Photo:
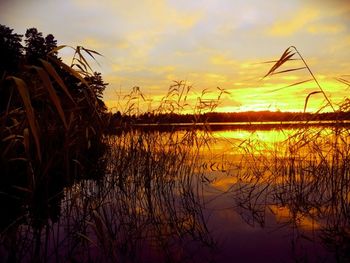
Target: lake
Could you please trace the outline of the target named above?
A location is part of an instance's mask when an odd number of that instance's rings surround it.
[[[48,205],[46,216],[38,217],[32,206],[22,206],[15,220],[1,231],[0,254],[5,261],[34,262],[38,261],[61,262],[267,262],[348,262],[350,258],[350,177],[349,173],[350,139],[348,128],[340,126],[286,126],[274,125],[246,129],[228,126],[217,129],[181,129],[162,131],[156,129],[127,131],[106,138],[110,147],[107,155],[105,175],[100,179],[81,180],[59,192],[53,193],[51,199],[46,201]]]

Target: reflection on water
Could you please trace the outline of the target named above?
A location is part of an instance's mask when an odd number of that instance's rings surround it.
[[[208,186],[213,202],[213,209],[218,209],[218,199],[228,200],[232,203],[225,202],[229,211],[239,214],[241,219],[254,229],[258,228],[264,232],[283,232],[285,236],[276,239],[285,244],[289,243],[293,246],[280,247],[276,253],[284,252],[280,255],[271,255],[270,259],[277,262],[295,259],[316,262],[345,262],[349,261],[350,236],[349,159],[349,146],[350,138],[347,129],[323,128],[314,128],[303,130],[281,130],[259,131],[252,133],[233,131],[228,131],[215,133],[219,139],[215,147],[221,149],[225,155],[225,159],[215,158],[210,150],[205,153],[208,162],[215,162],[219,168],[223,159],[224,169],[219,173],[209,172],[207,176],[211,182]],[[273,245],[272,235],[267,243],[272,243],[266,249],[270,251],[275,249]],[[266,246],[266,240],[261,240],[260,245]],[[292,252],[293,256],[288,259],[284,257]],[[236,219],[234,226],[238,225]],[[237,152],[241,153],[237,158]],[[247,255],[241,254],[242,258]]]
[[[304,129],[283,129],[277,127],[269,130],[218,130],[211,133],[197,130],[166,132],[155,131],[149,132],[136,131],[123,133],[109,138],[111,147],[108,155],[106,176],[97,180],[84,180],[51,195],[57,201],[49,205],[56,208],[57,216],[43,219],[38,223],[29,206],[18,206],[17,218],[1,228],[0,254],[5,262],[98,262],[311,262],[346,262],[350,260],[350,145],[350,137],[346,128],[309,127]]]

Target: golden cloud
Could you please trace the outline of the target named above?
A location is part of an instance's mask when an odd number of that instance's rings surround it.
[[[281,21],[277,21],[269,30],[269,34],[275,36],[289,36],[294,34],[301,30],[303,30],[308,23],[312,21],[319,16],[320,12],[316,9],[312,8],[306,8],[301,10],[291,18],[289,20]]]
[[[341,24],[333,24],[329,25],[323,24],[318,24],[316,25],[311,25],[307,27],[308,32],[315,34],[323,34],[321,33],[336,34],[342,32],[345,30],[345,26]]]

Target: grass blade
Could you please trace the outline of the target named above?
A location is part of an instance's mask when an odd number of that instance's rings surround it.
[[[280,73],[285,73],[293,71],[299,71],[297,70],[307,69],[307,67],[298,67],[300,68],[296,68],[284,70],[276,72],[271,73],[271,75],[282,74]]]
[[[54,68],[51,64],[46,61],[42,59],[40,59],[44,67],[51,77],[52,76],[55,80],[60,86],[73,103],[75,104],[75,102],[73,98],[67,88],[63,81]]]
[[[48,51],[48,55],[50,55],[56,52],[57,52],[62,49],[68,46],[66,45],[61,45],[59,46],[58,46],[53,49],[49,52]]]
[[[57,95],[55,90],[51,82],[49,77],[45,71],[41,68],[33,66],[32,68],[34,68],[38,73],[42,81],[48,92],[51,99],[55,106],[62,121],[66,129],[68,129],[68,127],[63,109],[61,105],[61,102],[58,96]]]
[[[272,90],[269,92],[273,92],[277,91],[290,87],[302,84],[308,82],[312,81],[314,79],[309,79],[307,80],[302,81],[295,83],[294,83],[290,85],[283,87]]]
[[[336,80],[348,86],[350,86],[350,81],[343,78],[336,78]]]
[[[295,54],[295,52],[293,53],[291,53],[292,51],[290,47],[289,48],[285,50],[285,51],[282,55],[280,59],[274,64],[268,72],[263,78],[267,77],[267,76],[271,75],[280,67],[286,62],[292,58]]]
[[[99,62],[96,60],[95,56],[92,55],[95,54],[101,56],[102,56],[101,54],[93,50],[87,49],[83,47],[82,48],[95,62],[100,66]]]
[[[321,91],[316,91],[309,93],[306,98],[305,101],[304,108],[304,112],[305,112],[307,107],[308,101],[311,96],[315,94],[322,93],[324,92]]]
[[[255,65],[266,64],[270,64],[278,62],[280,60],[269,60],[271,61],[266,61],[253,63],[250,65]],[[296,58],[297,59],[290,58],[292,59],[289,59],[289,61],[294,61],[301,60]]]
[[[75,70],[61,61],[57,59],[53,58],[51,58],[58,66],[62,67],[65,71],[69,73],[73,76],[78,79],[87,87],[89,86],[89,85],[85,79]]]
[[[30,97],[26,83],[21,79],[13,76],[10,76],[6,78],[6,79],[15,81],[16,86],[18,91],[21,97],[24,104],[25,109],[28,122],[34,139],[37,151],[37,155],[40,162],[41,160],[41,150],[39,136],[39,130],[36,123],[36,119],[35,117],[34,110],[31,103]]]
[[[77,49],[77,53],[79,57],[79,60],[78,60],[82,65],[86,66],[91,70],[89,71],[93,72],[93,70],[85,58],[81,53],[80,48],[84,50],[84,48],[82,47],[78,47]]]
[[[29,132],[28,128],[25,128],[23,131],[23,139],[25,151],[28,157],[29,155],[30,157],[30,145]]]

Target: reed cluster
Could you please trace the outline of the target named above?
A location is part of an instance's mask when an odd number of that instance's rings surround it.
[[[171,133],[131,131],[116,135],[112,135],[107,138],[110,147],[106,175],[98,180],[81,180],[59,194],[59,202],[56,207],[60,212],[60,216],[45,222],[34,224],[14,224],[1,239],[16,248],[12,252],[9,246],[6,252],[9,260],[29,259],[34,261],[81,262],[191,262],[195,261],[208,262],[215,248],[215,243],[206,227],[207,219],[203,214],[202,185],[204,170],[200,161],[199,148],[190,143],[193,139],[194,133]],[[30,222],[31,218],[30,211],[23,214],[23,221]]]
[[[56,45],[57,42],[51,34],[45,37],[34,28],[28,29],[25,35],[25,46],[22,46],[22,36],[15,33],[9,28],[0,24],[0,47],[1,51],[0,80],[0,130],[1,204],[4,210],[8,211],[8,216],[1,220],[1,229],[18,220],[22,210],[28,206],[32,208],[33,217],[40,221],[51,216],[50,200],[55,199],[55,194],[61,192],[64,186],[71,183],[80,178],[86,178],[96,172],[105,148],[103,141],[103,132],[106,126],[106,109],[101,99],[102,92],[106,86],[99,73],[93,72],[85,56],[89,56],[93,58],[96,52],[80,47],[74,48],[74,55],[71,66],[66,64],[58,57],[58,51],[65,47]]]
[[[241,213],[243,220],[252,225],[258,224],[264,228],[266,221],[266,217],[270,214],[276,215],[281,224],[290,226],[294,231],[296,245],[299,239],[307,239],[311,240],[310,235],[315,235],[318,240],[334,253],[336,262],[347,262],[350,258],[350,198],[350,134],[348,128],[339,121],[335,121],[334,125],[327,127],[320,126],[311,127],[307,126],[296,129],[281,142],[273,144],[266,144],[260,141],[247,139],[236,149],[243,152],[241,162],[229,169],[239,171],[233,176],[237,178],[237,183],[231,188],[236,208]],[[317,93],[323,93],[327,105],[333,107],[335,114],[346,111],[348,99],[336,110],[300,54],[294,46],[287,50],[271,69],[267,75],[282,73],[300,69],[293,69],[274,73],[279,67],[290,59],[294,54],[298,54],[306,66],[301,69],[307,69],[320,89]],[[307,94],[304,110],[306,109],[309,97],[315,93]]]

